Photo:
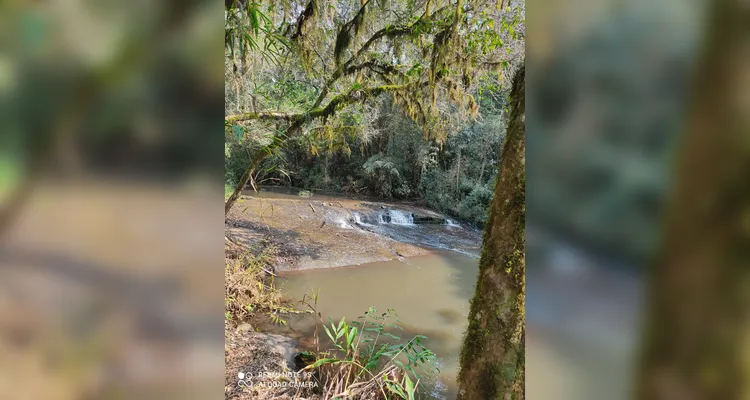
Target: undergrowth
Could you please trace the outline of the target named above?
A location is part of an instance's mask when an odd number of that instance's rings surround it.
[[[306,365],[300,372],[314,381],[314,385],[291,385],[295,398],[326,399],[386,400],[393,399],[415,400],[424,379],[435,377],[439,371],[435,364],[436,358],[435,353],[424,345],[425,336],[418,334],[406,341],[394,333],[402,329],[397,313],[392,308],[382,313],[372,306],[354,322],[343,318],[336,322],[329,318],[326,324],[317,308],[318,292],[307,295],[301,300],[306,310],[295,309],[285,302],[281,293],[274,283],[274,275],[271,265],[275,248],[268,246],[257,255],[247,251],[226,258],[225,282],[226,294],[225,312],[227,321],[235,326],[242,322],[263,314],[267,315],[276,323],[286,325],[283,315],[306,313],[314,314],[315,324],[313,337],[315,350],[297,355]],[[326,348],[322,349],[320,332],[325,333]]]
[[[318,384],[313,387],[301,387],[296,394],[301,397],[320,396],[324,399],[403,399],[412,400],[416,398],[419,386],[424,378],[435,376],[439,371],[435,364],[436,358],[435,353],[424,346],[425,335],[417,335],[403,343],[402,338],[388,331],[388,328],[402,330],[397,313],[391,309],[381,313],[375,307],[371,307],[356,321],[347,322],[344,317],[336,323],[329,318],[327,326],[317,309],[318,292],[314,292],[309,296],[305,296],[302,301],[315,316],[314,342],[316,351],[303,353],[311,362],[302,371],[313,371]],[[321,351],[320,347],[320,326],[332,344],[329,349]]]
[[[284,301],[281,293],[274,283],[274,275],[270,261],[275,249],[270,245],[257,255],[246,251],[234,258],[226,258],[225,277],[225,318],[234,325],[261,314],[267,314],[274,323],[286,325],[283,314],[299,313],[303,312],[287,305]]]

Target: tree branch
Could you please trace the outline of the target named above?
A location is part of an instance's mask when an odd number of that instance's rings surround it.
[[[320,118],[315,114],[328,109],[331,105],[335,106],[353,92],[332,99],[327,107],[319,108],[323,101],[328,94],[331,86],[343,76],[347,76],[364,68],[370,68],[381,75],[388,72],[398,72],[394,66],[379,63],[375,60],[371,60],[358,65],[354,65],[355,61],[368,51],[373,44],[384,37],[396,37],[410,35],[417,26],[437,20],[441,16],[447,11],[454,11],[449,6],[445,6],[427,16],[423,16],[412,24],[400,27],[388,26],[374,33],[362,46],[359,50],[344,63],[338,66],[331,76],[324,84],[318,96],[309,113],[256,112],[238,114],[225,117],[226,123],[230,123],[251,120],[294,121],[306,118]],[[374,95],[380,94],[384,88],[393,87],[393,85],[386,85],[368,89],[358,91],[366,94],[370,92]],[[374,70],[376,66],[382,69],[382,73]],[[350,99],[345,102],[351,103]]]
[[[326,118],[334,114],[337,108],[341,106],[364,100],[364,99],[374,97],[386,92],[392,92],[406,89],[413,84],[403,84],[399,85],[383,85],[370,88],[351,90],[344,94],[333,97],[325,107],[317,107],[305,113],[283,113],[279,112],[245,113],[227,116],[224,120],[228,123],[238,122],[250,120],[283,120],[295,123],[300,123],[306,120],[310,120],[320,118]]]
[[[243,121],[250,120],[269,120],[276,121],[285,120],[289,121],[295,119],[296,116],[301,115],[295,113],[273,112],[246,112],[248,113],[243,113],[231,115],[225,117],[225,122],[230,123]]]
[[[374,33],[362,46],[358,51],[343,64],[337,67],[330,78],[327,80],[313,106],[318,107],[325,98],[330,88],[339,78],[350,74],[357,70],[352,70],[352,64],[373,45],[377,41],[382,38],[387,36],[392,38],[396,37],[405,36],[413,33],[415,28],[421,24],[434,21],[435,19],[450,8],[446,6],[425,17],[422,17],[411,25],[399,27],[386,27]]]

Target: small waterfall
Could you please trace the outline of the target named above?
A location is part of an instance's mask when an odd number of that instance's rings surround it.
[[[397,210],[391,210],[385,211],[380,211],[373,213],[352,213],[352,221],[357,224],[370,226],[377,225],[386,225],[390,224],[401,225],[414,225],[414,218],[412,214],[408,212]]]
[[[345,229],[352,229],[352,228],[347,221],[343,218],[340,218],[336,220],[336,223],[340,228]]]
[[[445,220],[445,224],[449,226],[455,227],[459,227],[461,226],[454,221],[446,218]]]
[[[407,225],[414,225],[414,220],[412,214],[397,210],[389,210],[390,219],[392,224]]]
[[[367,226],[372,227],[384,223],[382,215],[375,215],[366,213],[352,212],[352,220],[355,224],[363,226]]]
[[[359,213],[355,212],[352,214],[355,224],[356,223],[360,225],[370,225],[365,223],[364,223],[361,218],[361,216]]]

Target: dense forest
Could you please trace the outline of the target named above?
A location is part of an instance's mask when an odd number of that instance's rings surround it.
[[[330,190],[385,199],[419,201],[459,219],[478,225],[486,220],[504,129],[510,75],[523,54],[523,3],[510,3],[499,12],[495,4],[465,4],[466,19],[481,28],[459,41],[444,39],[452,30],[449,19],[456,9],[433,2],[412,1],[375,4],[365,0],[358,11],[346,2],[329,4],[327,10],[319,10],[333,25],[308,26],[302,18],[294,25],[272,24],[303,4],[290,3],[258,10],[277,31],[310,29],[302,43],[268,33],[265,45],[272,50],[263,57],[241,50],[246,43],[236,44],[226,54],[226,115],[249,115],[267,109],[297,112],[321,106],[328,90],[342,92],[368,90],[367,85],[401,85],[404,89],[389,91],[366,100],[364,95],[320,119],[310,121],[301,134],[288,135],[284,118],[253,118],[233,120],[226,130],[226,184],[235,187],[261,148],[267,153],[250,178],[248,184],[293,186],[309,190]],[[344,31],[365,48],[340,61],[325,57],[339,50],[341,36],[332,44],[330,40],[342,24],[363,24]],[[408,29],[408,33],[386,34],[378,41],[368,41],[367,34],[356,29],[372,30],[374,39],[387,30]],[[447,49],[462,49],[454,59]],[[303,36],[295,31],[290,36],[296,40]],[[427,63],[434,59],[442,64]]]
[[[332,139],[297,138],[264,162],[257,180],[265,184],[286,185],[308,189],[341,191],[356,195],[362,195],[401,200],[422,200],[434,208],[466,221],[480,224],[486,219],[486,211],[492,196],[491,186],[497,172],[492,167],[498,163],[498,149],[504,137],[504,130],[501,124],[504,102],[500,89],[484,100],[486,113],[483,119],[460,129],[441,145],[431,140],[425,140],[422,130],[394,104],[392,98],[387,98],[371,109],[347,116],[352,120],[343,123],[354,125],[366,124],[367,132]],[[247,143],[237,141],[228,145],[227,182],[235,185],[248,163]]]
[[[303,387],[293,393],[306,398],[416,399],[442,392],[452,398],[473,399],[523,397],[525,357],[523,352],[525,168],[524,59],[524,5],[521,1],[451,0],[312,0],[251,3],[227,0],[225,20],[225,112],[226,340],[232,350],[227,353],[227,398],[273,398],[280,393],[231,384],[234,378],[245,379],[245,371],[269,367],[260,361],[251,362],[252,354],[263,354],[266,345],[244,343],[245,331],[264,325],[263,315],[274,324],[265,331],[313,341],[301,352],[293,348],[295,369],[314,372],[317,388]],[[462,287],[450,305],[439,308],[435,298],[448,290],[404,288],[408,272],[428,274],[444,283]],[[295,279],[328,279],[314,269],[339,269],[346,280],[326,283],[328,290],[292,294]],[[365,295],[359,291],[394,269],[391,263],[398,263],[399,273],[386,282],[393,290],[429,300],[418,307],[387,290]],[[437,326],[423,323],[395,331],[390,319],[400,325],[399,312],[440,315],[446,320]],[[251,193],[265,184],[298,188],[288,197],[265,197]],[[360,317],[336,307],[357,301],[367,302]],[[300,330],[297,315],[310,312],[314,327]],[[308,199],[315,191],[338,192],[335,200]],[[463,340],[455,335],[440,333],[448,326],[454,333],[466,330],[469,317],[473,321]],[[369,276],[366,281],[354,272],[366,263]],[[302,311],[285,298],[301,296]],[[286,282],[281,289],[273,283],[277,276]],[[377,314],[376,304],[384,304],[388,311]],[[279,327],[295,323],[294,333]],[[484,244],[478,229],[485,227]],[[426,263],[422,269],[411,263]]]

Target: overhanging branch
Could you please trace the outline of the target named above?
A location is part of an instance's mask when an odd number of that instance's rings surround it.
[[[351,90],[344,94],[333,97],[326,106],[315,108],[305,113],[286,113],[276,112],[246,113],[231,115],[224,118],[227,123],[231,123],[252,120],[265,120],[288,121],[296,124],[300,124],[305,121],[321,118],[327,118],[334,114],[336,110],[342,106],[362,101],[368,98],[376,97],[382,93],[391,92],[408,89],[412,84],[402,84],[400,85],[382,85],[370,88],[358,89]]]
[[[262,120],[281,121],[285,120],[290,121],[300,114],[293,113],[273,112],[261,112],[257,113],[253,112],[247,112],[249,113],[244,113],[226,116],[225,118],[225,122],[230,123],[251,120]]]
[[[356,100],[352,96],[364,95],[369,96],[375,96],[385,91],[398,90],[392,88],[403,88],[407,85],[385,85],[372,88],[353,91],[333,98],[326,107],[320,107],[335,82],[343,76],[347,76],[364,68],[368,68],[379,74],[398,73],[397,69],[391,65],[380,63],[376,60],[370,60],[357,65],[353,64],[377,41],[385,37],[393,38],[413,34],[416,28],[423,24],[428,24],[445,19],[447,11],[452,11],[451,7],[445,6],[409,25],[398,27],[389,26],[376,32],[345,62],[337,67],[330,77],[325,83],[311,109],[308,113],[254,112],[231,115],[224,118],[227,123],[231,123],[252,120],[283,121],[295,122],[302,121],[307,118],[314,118],[326,117],[332,114],[331,106],[336,107],[340,104],[348,104]],[[424,34],[429,33],[427,29]]]
[[[421,24],[430,23],[438,20],[443,13],[450,9],[446,6],[436,11],[428,16],[424,16],[412,24],[404,26],[398,27],[389,26],[376,32],[362,45],[358,51],[354,54],[344,63],[336,68],[331,77],[327,80],[313,106],[318,107],[326,97],[331,86],[339,79],[356,71],[357,69],[353,67],[354,62],[367,52],[374,43],[385,37],[389,37],[394,38],[413,34],[415,29]]]

